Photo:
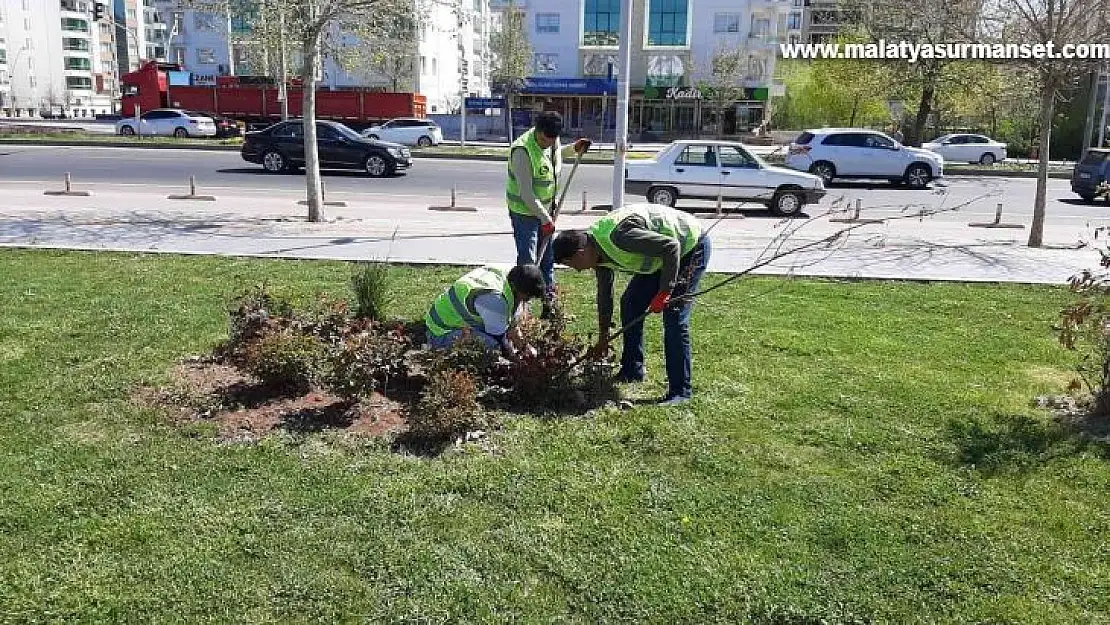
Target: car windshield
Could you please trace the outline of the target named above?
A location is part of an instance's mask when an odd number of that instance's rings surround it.
[[[363,138],[361,135],[342,123],[336,123],[328,125],[337,132],[346,138],[356,140],[362,140]]]

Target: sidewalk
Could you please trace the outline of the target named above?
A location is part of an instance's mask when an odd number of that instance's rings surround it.
[[[347,207],[326,206],[324,223],[306,223],[306,208],[296,203],[302,196],[290,193],[221,194],[216,201],[171,200],[159,192],[93,188],[91,197],[46,197],[41,187],[1,185],[6,201],[0,212],[0,247],[30,247],[345,260],[388,259],[395,262],[460,264],[513,263],[515,255],[510,228],[502,206],[478,206],[476,212],[438,212],[410,198],[329,195],[329,201],[346,201]],[[1100,266],[1098,250],[1077,243],[1092,237],[1077,226],[1046,226],[1044,248],[1026,248],[1028,230],[971,228],[967,222],[983,222],[984,206],[964,220],[961,214],[904,219],[859,227],[835,247],[788,256],[753,273],[766,275],[1063,284],[1074,274]],[[768,257],[767,246],[787,228],[801,227],[781,248],[791,250],[851,226],[820,218],[802,225],[803,219],[785,221],[757,214],[720,220],[710,213],[699,214],[705,227],[712,227],[713,251],[709,271],[735,274]],[[586,227],[602,214],[569,206],[559,224],[561,228]],[[864,218],[893,218],[900,213],[894,209],[861,213]]]

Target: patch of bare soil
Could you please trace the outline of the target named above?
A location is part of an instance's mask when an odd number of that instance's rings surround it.
[[[376,393],[366,399],[357,402],[341,398],[325,391],[290,392],[286,389],[268,387],[230,366],[205,360],[195,359],[174,366],[170,374],[171,383],[162,389],[142,388],[136,395],[136,401],[168,411],[177,423],[213,423],[217,425],[220,439],[243,442],[260,440],[279,430],[291,433],[310,433],[328,431],[342,431],[355,436],[388,437],[402,433],[408,429],[401,404]]]

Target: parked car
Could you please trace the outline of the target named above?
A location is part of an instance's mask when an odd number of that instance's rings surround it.
[[[145,136],[172,136],[180,138],[191,137],[215,137],[218,132],[216,124],[212,118],[201,113],[180,109],[154,109],[141,114],[138,125],[134,117],[119,119],[115,125],[117,134],[129,136],[139,133]]]
[[[649,202],[674,207],[680,198],[715,200],[720,196],[723,200],[757,201],[763,203],[776,214],[785,216],[798,214],[805,205],[818,202],[826,193],[823,182],[818,176],[769,165],[742,144],[735,142],[696,140],[679,140],[671,143],[650,160],[626,162],[625,189],[628,194],[645,196]]]
[[[383,124],[370,127],[362,132],[363,136],[406,145],[413,145],[423,147],[438,145],[443,142],[443,134],[441,128],[432,120],[416,118],[397,118]]]
[[[975,134],[958,133],[945,135],[923,144],[922,148],[939,154],[946,162],[959,162],[976,163],[988,165],[1003,161],[1007,158],[1007,144],[995,141],[983,135]]]
[[[410,168],[412,164],[411,153],[406,147],[398,144],[365,138],[343,124],[331,121],[317,121],[318,152],[321,168],[362,170],[374,177],[393,175],[397,171]],[[273,173],[290,171],[304,165],[304,128],[302,120],[290,120],[275,124],[263,130],[246,133],[241,150],[241,157],[248,162],[261,164],[266,171]]]
[[[244,132],[245,125],[229,117],[218,115],[207,111],[203,111],[199,114],[212,118],[217,128],[216,138],[223,138],[240,136]]]
[[[805,130],[789,147],[786,165],[792,169],[809,172],[821,177],[827,186],[836,178],[851,179],[885,179],[896,184],[904,183],[913,188],[926,188],[930,182],[943,177],[943,158],[931,151],[905,146],[883,133],[867,129],[837,128]]]
[[[1097,194],[1097,188],[1101,183],[1110,181],[1110,148],[1090,148],[1073,169],[1071,180],[1072,191],[1079,195],[1086,202],[1093,202]]]

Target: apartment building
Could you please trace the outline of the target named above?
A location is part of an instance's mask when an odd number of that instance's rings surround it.
[[[803,40],[808,43],[815,43],[830,42],[836,39],[842,29],[847,24],[851,17],[836,0],[805,0],[806,8],[803,32]]]
[[[782,91],[772,78],[780,42],[800,41],[803,23],[802,0],[633,0],[630,121],[630,135],[641,140],[659,140],[721,133],[729,135],[745,132],[759,126],[767,116],[770,97]],[[615,130],[616,84],[619,77],[618,50],[622,2],[618,0],[513,0],[512,6],[526,15],[529,39],[534,51],[534,71],[516,101],[523,110],[514,114],[514,126],[526,128],[534,111],[555,110],[563,114],[572,130],[600,138]],[[719,53],[741,54],[745,60],[740,98],[723,108],[708,101],[699,87],[712,77],[713,58]],[[492,8],[504,12],[511,5],[507,0],[497,0]]]
[[[112,24],[112,8],[108,2],[95,3],[89,0],[0,0],[0,114],[15,117],[50,117],[85,118],[113,112],[118,99],[115,30]],[[98,3],[102,18],[95,20]]]
[[[319,69],[318,78],[322,86],[333,89],[370,87],[386,90],[415,91],[427,97],[429,113],[454,112],[461,103],[462,94],[489,95],[489,82],[487,57],[490,13],[487,0],[456,0],[450,3],[439,0],[413,0],[421,3],[422,14],[428,18],[418,32],[416,49],[411,56],[410,78],[400,81],[371,67],[344,66],[332,58],[326,59]],[[215,84],[216,76],[270,76],[278,72],[268,59],[276,58],[276,52],[264,53],[260,39],[251,36],[259,21],[252,16],[232,14],[219,15],[186,8],[176,0],[142,0],[156,7],[157,20],[150,28],[151,38],[147,58],[179,64],[189,74],[170,76],[173,81],[187,81],[193,84]],[[300,72],[302,54],[295,42],[291,42],[286,52],[290,72]],[[358,41],[348,40],[345,45],[357,47]]]

